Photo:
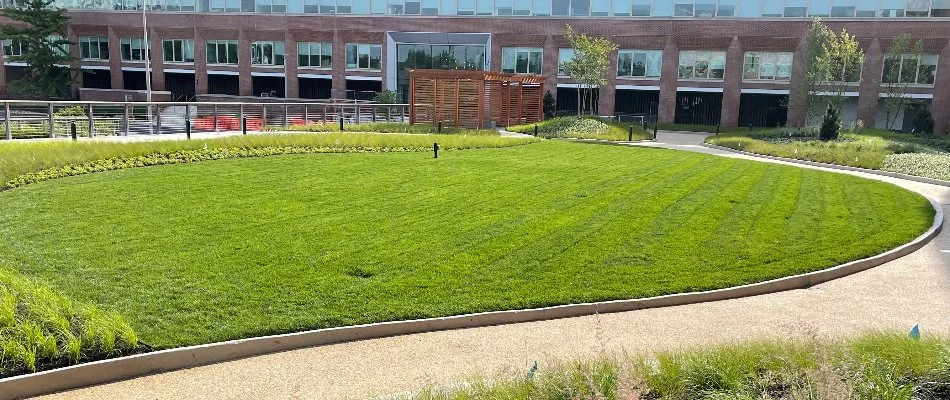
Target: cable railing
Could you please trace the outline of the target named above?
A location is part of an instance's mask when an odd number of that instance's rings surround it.
[[[2,102],[0,140],[55,138],[177,134],[189,132],[207,132],[260,131],[265,129],[314,124],[355,124],[378,122],[409,122],[409,104],[381,104],[366,102],[332,103],[314,102],[261,103],[243,102],[94,102],[11,100]]]

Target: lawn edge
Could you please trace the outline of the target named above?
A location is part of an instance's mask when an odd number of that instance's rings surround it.
[[[912,241],[881,254],[839,265],[828,269],[736,287],[708,291],[676,294],[648,298],[565,305],[533,309],[498,311],[414,320],[386,322],[315,330],[191,346],[98,361],[30,374],[0,379],[0,400],[25,398],[150,375],[290,350],[355,341],[430,332],[539,321],[700,303],[733,299],[806,288],[873,268],[917,251],[939,234],[943,228],[944,214],[942,205],[928,196],[924,196],[935,210],[932,226]]]
[[[701,146],[713,149],[726,151],[750,156],[770,159],[780,161],[839,170],[853,171],[879,175],[936,185],[950,187],[950,181],[946,181],[937,179],[893,172],[856,167],[844,165],[825,163],[813,161],[782,157],[739,150],[714,144],[703,142]]]

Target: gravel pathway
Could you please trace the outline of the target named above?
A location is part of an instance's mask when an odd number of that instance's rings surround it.
[[[240,398],[297,399],[301,398],[346,399],[399,396],[427,387],[449,385],[479,375],[524,374],[536,359],[542,369],[550,363],[619,352],[638,353],[756,338],[787,337],[841,337],[871,330],[906,330],[919,323],[924,333],[950,334],[950,229],[946,229],[924,248],[906,257],[854,275],[806,289],[732,300],[638,311],[528,323],[401,336],[303,349],[161,374],[42,397],[46,399],[207,399]],[[703,135],[660,132],[659,142],[638,145],[694,151],[741,158],[749,157],[701,147]],[[944,204],[945,215],[950,219],[950,188],[854,172],[846,172],[894,183],[930,196]]]

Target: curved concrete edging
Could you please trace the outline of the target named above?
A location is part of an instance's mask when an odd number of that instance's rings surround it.
[[[933,224],[927,231],[908,243],[878,255],[840,265],[829,269],[737,287],[701,292],[668,295],[642,299],[624,300],[557,306],[535,309],[490,312],[428,319],[388,322],[318,330],[237,340],[165,350],[83,364],[32,374],[0,379],[0,400],[23,398],[137,377],[288,350],[352,341],[436,331],[518,323],[691,304],[740,298],[809,287],[869,269],[917,251],[939,234],[943,226],[944,215],[942,206],[933,199],[928,198],[935,210]]]
[[[950,187],[950,181],[945,181],[931,178],[921,177],[905,174],[841,165],[824,163],[762,154],[744,151],[718,145],[703,142],[701,146],[709,148],[720,150],[756,157],[788,162],[793,163],[839,170],[853,171],[885,176],[935,185]]]

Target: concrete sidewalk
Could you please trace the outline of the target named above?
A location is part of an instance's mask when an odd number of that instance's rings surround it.
[[[146,399],[297,398],[352,399],[410,393],[426,387],[450,385],[474,376],[523,375],[536,359],[542,370],[553,362],[594,357],[607,353],[638,353],[743,340],[784,337],[839,337],[880,329],[904,331],[919,323],[924,333],[950,334],[950,230],[946,230],[922,249],[906,257],[854,275],[806,289],[732,300],[647,310],[528,323],[401,336],[302,349],[139,378],[42,397],[48,399],[97,399],[101,398]],[[750,157],[702,147],[703,135],[660,133],[658,142],[633,145],[693,151],[740,158]],[[950,219],[950,188],[855,172],[844,172],[889,182],[931,196],[944,204],[945,215]]]

